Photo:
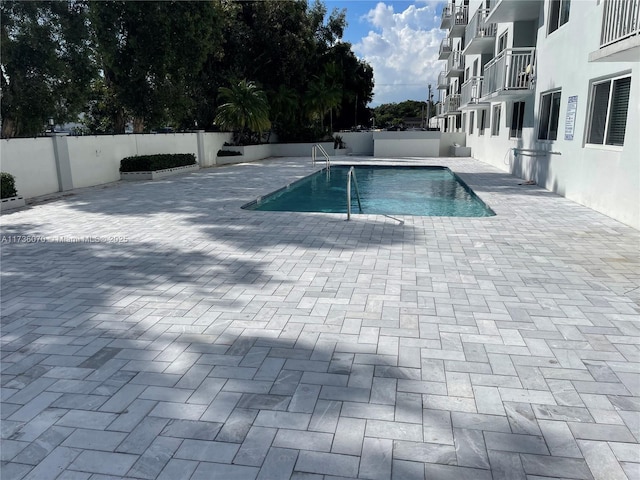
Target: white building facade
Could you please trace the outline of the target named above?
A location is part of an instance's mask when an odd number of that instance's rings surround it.
[[[473,157],[521,177],[640,230],[640,0],[455,0],[443,9],[441,25],[448,32],[440,47],[440,59],[447,62],[439,77],[440,100],[438,118],[441,131],[464,132]]]

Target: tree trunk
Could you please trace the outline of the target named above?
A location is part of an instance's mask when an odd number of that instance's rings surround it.
[[[8,117],[3,119],[2,123],[1,138],[11,138],[15,137],[17,133],[16,128],[16,123],[14,119]]]
[[[124,134],[125,132],[125,117],[123,109],[118,109],[113,120],[114,128],[114,134]]]
[[[140,117],[134,117],[133,122],[133,133],[143,133],[144,129],[144,119]]]

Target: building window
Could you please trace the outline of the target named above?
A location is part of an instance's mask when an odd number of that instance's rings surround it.
[[[591,144],[623,146],[624,142],[631,82],[631,75],[607,80],[592,84],[589,119],[586,143]]]
[[[553,32],[563,25],[569,21],[570,0],[551,0],[550,6],[549,17],[549,27],[548,32],[549,34]]]
[[[470,135],[474,133],[474,126],[475,116],[475,112],[471,111],[469,115],[469,133]]]
[[[511,138],[522,138],[522,129],[524,116],[525,102],[514,102],[513,106],[510,131],[509,136]]]
[[[557,135],[559,114],[560,106],[561,92],[558,91],[542,94],[540,106],[540,119],[538,135],[538,139],[543,140],[557,140]]]
[[[492,133],[491,131],[492,136],[497,136],[499,135],[500,127],[500,122],[501,106],[496,104],[493,108]]]
[[[499,53],[506,49],[507,47],[508,31],[505,31],[498,39],[498,48],[497,53]]]
[[[484,109],[480,111],[479,116],[479,130],[478,134],[483,137],[486,124],[486,109],[485,111]]]

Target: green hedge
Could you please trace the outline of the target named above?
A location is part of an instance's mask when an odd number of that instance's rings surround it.
[[[138,172],[143,171],[148,172],[196,164],[196,159],[194,154],[159,154],[155,155],[145,155],[128,157],[121,160],[120,167],[120,172]]]
[[[0,198],[10,198],[18,195],[15,186],[15,181],[14,176],[10,174],[5,172],[0,172]]]
[[[222,149],[217,152],[217,156],[219,157],[228,156],[238,156],[242,155],[242,153],[238,151],[224,150],[223,151]]]

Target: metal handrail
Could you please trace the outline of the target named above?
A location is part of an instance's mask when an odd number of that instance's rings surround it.
[[[321,144],[314,144],[312,147],[312,162],[314,166],[315,166],[317,155],[317,151],[318,149],[325,158],[326,164],[326,168],[329,169],[331,168],[330,158],[328,154]]]
[[[358,203],[359,211],[362,212],[362,209],[357,180],[354,167],[351,166],[348,172],[347,179],[347,220],[350,220],[351,214],[351,182],[352,178],[355,188]]]

